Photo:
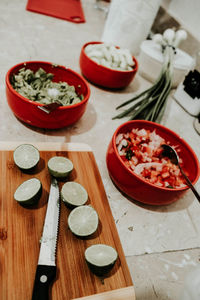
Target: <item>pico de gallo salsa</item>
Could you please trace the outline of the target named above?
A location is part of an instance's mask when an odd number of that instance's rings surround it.
[[[168,144],[170,143],[157,134],[155,130],[153,131],[148,130],[144,129],[136,129],[131,130],[130,132],[118,134],[116,138],[116,144],[118,152],[123,161],[126,166],[136,174],[141,177],[145,180],[151,183],[161,187],[172,188],[180,188],[186,186],[185,181],[180,171],[178,166],[171,163],[170,159],[162,154],[163,150],[161,146],[163,144]],[[178,163],[182,164],[181,158]],[[175,150],[179,153],[179,148]]]

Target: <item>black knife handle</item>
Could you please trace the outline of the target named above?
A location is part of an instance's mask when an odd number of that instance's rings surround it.
[[[32,300],[48,300],[49,298],[49,288],[56,276],[56,266],[50,266],[42,265],[38,265],[36,271],[35,279],[32,296]]]

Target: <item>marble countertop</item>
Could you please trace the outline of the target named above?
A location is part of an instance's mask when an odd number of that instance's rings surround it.
[[[95,8],[94,1],[86,0],[82,2],[85,15],[86,23],[77,24],[27,11],[25,0],[5,0],[0,2],[0,38],[1,42],[0,59],[0,93],[1,97],[0,106],[0,141],[53,142],[70,142],[87,143],[92,147],[102,178],[128,264],[135,287],[137,300],[181,300],[180,295],[184,285],[184,280],[189,271],[199,265],[200,233],[200,205],[190,190],[178,201],[172,205],[154,207],[141,204],[131,201],[121,194],[119,190],[114,186],[108,174],[105,159],[108,144],[116,128],[126,120],[111,120],[115,113],[115,107],[132,96],[148,87],[150,83],[137,74],[134,80],[126,89],[118,91],[105,90],[90,84],[91,94],[87,110],[81,119],[75,125],[59,130],[48,130],[31,127],[20,122],[13,114],[7,104],[5,92],[5,75],[9,68],[18,63],[29,60],[43,60],[67,66],[80,74],[79,61],[80,50],[83,44],[89,41],[97,41],[101,39],[105,21],[105,13]],[[193,127],[193,118],[182,109],[171,96],[168,100],[168,105],[162,123],[180,135],[189,143],[200,158],[200,138]],[[199,180],[195,187],[200,191],[200,184]]]

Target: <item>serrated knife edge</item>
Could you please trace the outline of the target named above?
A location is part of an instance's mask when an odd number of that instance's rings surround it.
[[[43,230],[43,233],[40,242],[41,243],[38,264],[51,265],[55,265],[56,254],[57,246],[57,242],[59,227],[60,205],[60,200],[59,189],[56,178],[52,178],[51,181],[51,186],[50,190],[48,204],[45,219]]]
[[[32,300],[49,300],[49,288],[52,282],[56,276],[56,260],[57,240],[59,228],[60,208],[60,200],[59,189],[58,184],[56,179],[52,177],[51,180],[51,185],[50,189],[48,202],[45,219],[42,237],[40,241],[41,243],[39,256],[38,263],[36,271],[34,284],[32,296]]]

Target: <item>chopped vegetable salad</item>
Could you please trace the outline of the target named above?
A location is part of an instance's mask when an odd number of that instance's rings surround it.
[[[26,98],[33,101],[43,104],[48,104],[56,102],[63,106],[73,105],[82,101],[83,97],[82,95],[80,96],[76,93],[74,85],[70,85],[66,82],[53,82],[52,80],[54,76],[52,73],[47,73],[44,69],[40,68],[35,72],[31,70],[24,67],[19,70],[18,74],[14,74],[12,80],[12,85],[15,90],[20,94]]]
[[[116,144],[118,152],[124,162],[125,165],[136,174],[141,177],[145,180],[151,183],[161,187],[172,188],[180,188],[186,186],[185,181],[177,165],[172,164],[169,158],[162,155],[163,150],[161,146],[163,144],[168,144],[170,143],[160,136],[154,131],[143,129],[132,129],[130,132],[118,134],[116,138]],[[181,158],[179,163],[182,164]]]

